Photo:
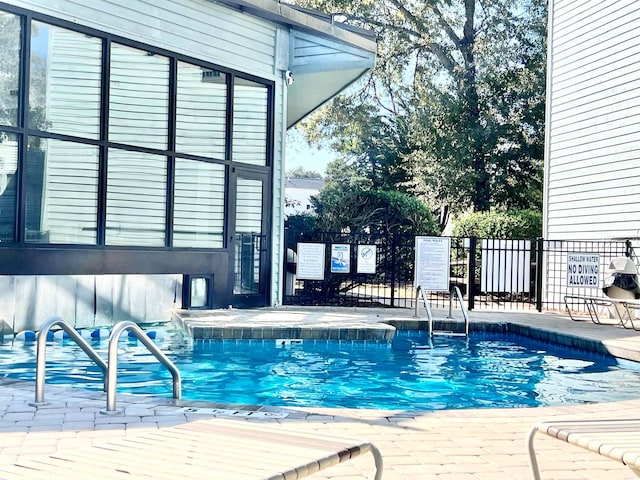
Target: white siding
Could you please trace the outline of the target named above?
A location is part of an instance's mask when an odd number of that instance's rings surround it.
[[[586,239],[636,237],[640,231],[640,36],[637,32],[640,25],[640,2],[628,0],[557,0],[550,5],[549,72],[547,123],[547,152],[545,178],[545,237],[551,239]]]
[[[292,49],[292,58],[291,67],[297,73],[304,73],[333,70],[340,70],[360,68],[365,69],[371,68],[375,54],[362,49],[353,47],[341,42],[292,29],[291,33]]]
[[[258,18],[203,0],[179,0],[158,2],[154,0],[116,0],[93,2],[82,0],[9,0],[8,3],[134,40],[267,78],[274,78],[274,65],[276,26]]]
[[[271,279],[270,285],[271,289],[270,296],[271,306],[277,306],[282,303],[283,288],[282,282],[283,276],[282,268],[284,261],[282,257],[284,253],[284,187],[285,177],[284,166],[286,135],[285,119],[283,106],[287,104],[287,88],[282,81],[275,89],[276,102],[275,121],[274,157],[281,160],[275,162],[273,166],[273,191],[272,240],[271,244],[272,250]]]

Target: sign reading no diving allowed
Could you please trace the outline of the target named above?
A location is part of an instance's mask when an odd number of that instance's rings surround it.
[[[567,253],[567,287],[597,288],[599,285],[599,272],[600,256],[597,254],[583,253]]]

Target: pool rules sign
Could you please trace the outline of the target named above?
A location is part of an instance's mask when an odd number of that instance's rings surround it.
[[[567,253],[567,287],[578,288],[599,288],[599,272],[600,258],[599,254],[583,253]]]

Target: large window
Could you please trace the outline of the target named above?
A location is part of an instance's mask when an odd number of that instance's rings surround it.
[[[190,247],[219,248],[224,246],[224,227],[225,167],[218,164],[189,160],[177,159],[175,170],[174,213],[174,247]]]
[[[96,244],[99,153],[97,147],[80,143],[48,139],[30,138],[26,170],[26,207],[25,218],[26,229],[25,242],[62,244]]]
[[[110,149],[108,161],[106,235],[106,245],[114,245],[165,246],[166,203],[166,157],[140,152]]]
[[[268,110],[268,91],[265,85],[237,78],[234,84],[233,147],[233,161],[263,166],[267,165],[267,146],[268,130],[267,126]]]
[[[99,39],[39,22],[33,21],[31,31],[31,46],[29,100],[29,126],[34,129],[94,139],[99,139],[100,118],[102,43]]]
[[[21,31],[20,24],[20,17],[0,11],[0,124],[16,126],[17,122],[20,76],[20,60],[21,46],[20,35]]]
[[[178,248],[222,249],[228,246],[227,224],[251,233],[255,230],[246,214],[246,205],[261,196],[259,192],[248,193],[241,184],[238,197],[241,206],[227,205],[230,173],[246,166],[254,173],[268,174],[271,86],[224,68],[79,26],[33,13],[28,16],[0,10],[0,243]],[[259,220],[263,206],[261,200],[249,209]]]
[[[176,136],[176,151],[184,153],[224,159],[226,146],[227,75],[219,71],[200,67],[182,62],[178,62],[177,89]]]
[[[169,59],[152,53],[112,43],[111,56],[109,111],[109,141],[165,150],[167,148],[168,132],[169,88]]]
[[[5,133],[0,132],[0,242],[14,242],[15,226],[17,182],[18,146],[17,135]]]

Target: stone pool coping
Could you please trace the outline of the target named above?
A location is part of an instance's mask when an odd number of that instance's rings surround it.
[[[192,338],[198,340],[221,339],[295,339],[318,340],[391,340],[397,330],[429,329],[424,313],[415,318],[413,309],[328,307],[278,307],[243,310],[212,310],[208,311],[176,310],[173,319],[182,324]],[[488,332],[516,334],[544,341],[604,354],[609,354],[622,359],[640,362],[640,332],[609,324],[597,325],[588,320],[574,321],[564,314],[532,311],[469,311],[469,332]],[[461,312],[453,312],[454,319],[447,319],[448,311],[433,310],[434,331],[464,331]]]

